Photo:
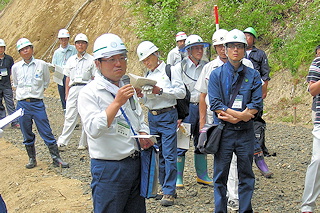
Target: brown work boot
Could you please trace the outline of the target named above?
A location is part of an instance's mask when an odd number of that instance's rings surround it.
[[[172,206],[174,203],[174,195],[164,195],[160,202],[161,205],[164,206]]]

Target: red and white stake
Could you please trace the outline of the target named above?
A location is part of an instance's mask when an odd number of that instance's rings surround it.
[[[218,10],[218,6],[216,5],[214,5],[214,12],[216,27],[216,31],[219,30],[219,19]]]

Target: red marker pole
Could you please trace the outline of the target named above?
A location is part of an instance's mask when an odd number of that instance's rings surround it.
[[[219,30],[219,19],[218,10],[218,6],[216,5],[214,5],[214,11],[215,19],[216,27],[216,31]]]

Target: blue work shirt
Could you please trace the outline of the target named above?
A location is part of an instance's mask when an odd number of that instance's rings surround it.
[[[242,103],[242,108],[232,110],[242,111],[246,109],[246,108],[251,109],[262,110],[262,84],[260,74],[255,70],[251,68],[244,66],[242,63],[238,69],[239,70],[234,70],[234,68],[230,62],[228,62],[214,70],[211,74],[209,80],[208,91],[210,107],[211,111],[221,110],[225,111],[228,109],[228,105],[232,95],[232,90],[235,90],[237,80],[240,72],[244,71],[244,78],[240,89],[238,94],[243,96]]]

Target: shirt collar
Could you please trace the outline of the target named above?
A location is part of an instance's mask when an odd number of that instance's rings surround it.
[[[80,59],[78,56],[78,52],[76,55],[76,60],[80,61],[81,60],[83,59],[86,60],[88,59],[88,53],[86,52]]]
[[[30,66],[31,64],[35,64],[35,60],[33,56],[32,55],[31,61],[28,63],[26,63],[23,59],[23,65],[26,66]]]
[[[226,65],[229,71],[230,70],[234,72],[236,71],[236,72],[240,73],[242,70],[243,72],[244,66],[242,62],[241,63],[239,67],[238,70],[234,70],[234,66],[228,61],[227,61]]]
[[[154,71],[158,72],[162,72],[160,71],[163,70],[165,65],[163,61],[161,61],[161,62],[157,68],[152,72],[156,72]]]

